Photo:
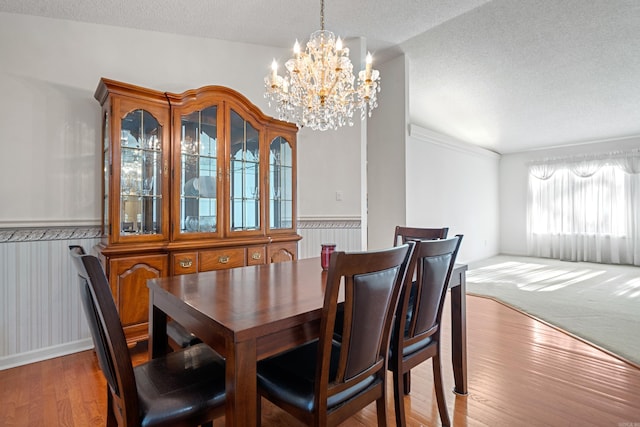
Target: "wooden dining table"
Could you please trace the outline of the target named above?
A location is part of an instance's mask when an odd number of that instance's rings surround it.
[[[257,424],[257,361],[295,347],[318,337],[327,274],[322,270],[319,257],[300,260],[152,279],[148,281],[150,296],[149,352],[151,358],[167,353],[169,349],[166,328],[168,318],[174,319],[224,357],[226,361],[226,401],[225,426],[252,426]],[[456,393],[467,393],[466,363],[465,264],[456,264],[451,280],[452,356]]]

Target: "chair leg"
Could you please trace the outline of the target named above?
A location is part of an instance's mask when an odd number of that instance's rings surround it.
[[[383,390],[383,395],[378,399],[376,400],[377,414],[378,427],[387,427],[386,404],[386,394]]]
[[[410,394],[411,384],[411,373],[410,371],[406,371],[408,372],[404,373],[404,394],[406,395]]]
[[[107,387],[107,413],[106,426],[109,427],[117,427],[118,423],[114,413],[113,402],[113,398],[108,386]]]
[[[256,405],[256,423],[257,427],[260,427],[261,425],[261,409],[262,397],[258,392],[257,396]]]
[[[432,363],[434,379],[434,384],[438,408],[441,420],[443,426],[450,426],[450,421],[447,408],[446,403],[443,386],[441,371],[440,355],[439,352],[433,356]]]
[[[393,371],[393,375],[394,403],[396,423],[396,427],[402,427],[406,426],[406,420],[404,406],[404,395],[402,391],[404,387],[404,374],[398,372],[400,368],[397,365]]]

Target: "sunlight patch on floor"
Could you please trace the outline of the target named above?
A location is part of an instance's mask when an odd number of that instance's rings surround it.
[[[551,292],[587,281],[604,274],[605,271],[586,269],[570,270],[558,268],[550,268],[546,265],[534,263],[510,262],[505,262],[468,271],[467,278],[468,283],[490,283],[514,286],[522,290],[533,292]]]
[[[619,286],[615,293],[617,295],[622,296],[627,295],[628,298],[631,299],[640,297],[640,277],[631,279]]]

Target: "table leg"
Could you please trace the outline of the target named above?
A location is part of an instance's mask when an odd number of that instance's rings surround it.
[[[249,427],[257,425],[257,357],[255,340],[249,340],[235,343],[227,341],[226,346],[230,349],[227,353],[226,364],[226,401],[225,426]]]
[[[148,351],[150,359],[165,355],[169,352],[167,335],[166,331],[167,321],[167,315],[153,304],[153,292],[150,295],[149,320],[149,324]]]
[[[454,392],[457,394],[464,395],[468,394],[467,385],[466,326],[466,274],[464,270],[456,273],[461,275],[459,278],[460,284],[451,288],[451,296],[452,348],[452,360],[454,375],[454,383],[455,381]]]

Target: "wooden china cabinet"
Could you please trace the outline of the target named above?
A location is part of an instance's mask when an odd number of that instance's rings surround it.
[[[131,344],[147,338],[149,301],[146,281],[151,278],[291,260],[297,258],[296,202],[296,126],[267,116],[241,94],[226,87],[208,86],[178,94],[161,92],[101,78],[94,96],[102,105],[103,197],[103,238],[97,249],[105,268],[127,338]]]

